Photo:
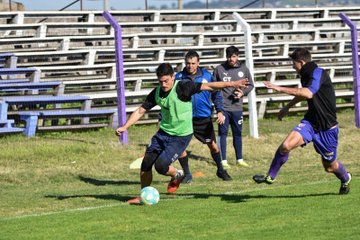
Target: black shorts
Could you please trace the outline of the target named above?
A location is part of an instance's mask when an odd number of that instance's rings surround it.
[[[194,136],[200,141],[205,144],[205,143],[209,143],[213,141],[217,142],[216,141],[215,134],[214,130],[213,123],[210,117],[193,117],[193,122]]]

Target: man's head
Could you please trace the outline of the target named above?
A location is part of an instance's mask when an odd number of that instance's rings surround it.
[[[200,58],[197,52],[193,50],[189,50],[185,56],[185,61],[186,69],[187,73],[192,75],[196,74],[197,70],[197,69],[199,66],[199,62]]]
[[[298,72],[300,72],[301,69],[306,63],[311,61],[311,54],[307,49],[303,48],[297,48],[299,49],[295,49],[289,56],[291,59],[293,63],[293,68]]]
[[[175,76],[173,68],[169,63],[161,63],[156,70],[157,77],[160,85],[163,91],[167,92],[171,90],[174,84]]]
[[[230,66],[234,66],[237,63],[238,59],[239,50],[238,48],[234,46],[229,46],[231,47],[226,48],[226,55],[227,61]]]

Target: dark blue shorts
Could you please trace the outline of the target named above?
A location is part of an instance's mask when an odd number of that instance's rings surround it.
[[[161,156],[161,159],[166,159],[169,165],[180,157],[183,152],[184,152],[192,138],[192,134],[185,136],[176,136],[170,135],[161,129],[152,137],[150,145],[147,148],[146,153],[155,152],[159,153],[159,159]]]
[[[336,160],[337,156],[338,137],[339,131],[338,125],[335,126],[327,130],[323,131],[315,131],[310,122],[304,119],[302,119],[300,123],[295,127],[294,126],[293,130],[299,132],[302,136],[306,144],[313,142],[314,147],[317,152],[321,155],[323,160],[329,162]]]

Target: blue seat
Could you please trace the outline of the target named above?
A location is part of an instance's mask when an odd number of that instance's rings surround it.
[[[0,75],[9,75],[26,74],[33,73],[41,70],[31,67],[22,67],[20,68],[0,68]]]
[[[54,90],[54,94],[57,95],[62,95],[64,92],[64,85],[59,81],[39,82],[31,82],[27,81],[29,82],[17,82],[0,84],[0,91],[4,92],[4,95],[6,92],[27,91],[30,93],[36,93],[40,90]]]
[[[24,128],[12,127],[2,127],[4,128],[0,128],[0,134],[11,133],[13,133],[24,132]]]
[[[86,96],[78,95],[63,95],[59,96],[47,95],[38,95],[34,96],[15,96],[3,97],[3,100],[10,104],[14,105],[18,104],[29,105],[33,104],[42,103],[46,104],[47,103],[52,104],[56,103],[77,102],[83,102],[87,100],[90,100],[90,97]]]
[[[45,119],[49,118],[52,119],[65,118],[84,117],[85,119],[82,123],[82,127],[90,126],[104,126],[103,124],[93,125],[89,124],[88,117],[94,117],[99,116],[103,117],[106,116],[111,118],[109,125],[113,126],[113,117],[117,111],[116,109],[90,109],[88,110],[51,110],[22,112],[18,112],[20,119],[26,122],[26,128],[24,134],[27,136],[34,136],[36,132],[37,127],[38,119]],[[68,125],[66,126],[52,126],[46,128],[57,129],[71,129],[75,127],[72,125]]]
[[[41,90],[52,89],[57,87],[61,85],[63,83],[56,81],[52,81],[50,82],[30,82],[10,83],[6,83],[0,84],[0,91],[14,91],[29,90],[34,89]]]

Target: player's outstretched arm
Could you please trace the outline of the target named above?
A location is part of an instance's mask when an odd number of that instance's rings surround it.
[[[306,99],[303,97],[295,96],[294,98],[281,109],[280,110],[277,117],[278,117],[279,120],[282,120],[284,116],[288,113],[290,108],[300,102]]]
[[[224,88],[229,87],[240,88],[244,87],[249,83],[248,79],[243,79],[241,80],[225,82],[221,81],[213,82],[202,83],[201,88],[201,90],[215,90]]]
[[[298,88],[300,87],[284,87],[273,83],[269,81],[263,81],[264,85],[268,88],[271,89],[291,95],[304,98],[305,99],[310,99],[313,97],[313,93],[306,87]]]
[[[132,125],[134,124],[145,114],[146,110],[146,109],[141,106],[133,112],[128,119],[124,125],[116,129],[116,134],[119,135],[125,131]]]

